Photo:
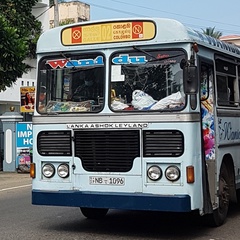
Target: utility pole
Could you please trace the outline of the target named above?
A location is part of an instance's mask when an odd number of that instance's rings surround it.
[[[59,11],[58,4],[58,0],[54,0],[54,27],[58,27],[59,25]]]

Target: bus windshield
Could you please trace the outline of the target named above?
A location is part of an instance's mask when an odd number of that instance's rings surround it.
[[[110,59],[111,64],[110,69],[109,101],[110,105],[109,108],[114,111],[178,111],[184,108],[185,104],[185,96],[183,90],[183,71],[181,67],[181,62],[185,57],[184,51],[162,51],[145,51],[139,48],[137,48],[132,51],[126,52],[115,52]],[[37,110],[41,113],[69,113],[76,112],[80,113],[89,112],[99,112],[103,109],[104,95],[104,90],[106,86],[105,75],[105,64],[107,61],[102,54],[79,54],[66,56],[62,54],[61,56],[48,57],[41,60],[39,66],[39,85]]]
[[[184,59],[184,52],[180,51],[145,51],[138,48],[133,48],[139,51],[127,52],[119,52],[114,54],[111,59],[111,109],[115,111],[130,110],[139,110],[143,111],[156,110],[178,110],[184,108],[185,102],[183,88],[183,72],[180,66],[181,60]]]
[[[91,111],[96,112],[101,111],[103,104],[104,75],[103,55],[98,54],[81,54],[77,55],[65,56],[65,55],[42,59],[40,63],[39,81],[38,102],[37,110],[41,113],[60,113],[83,112],[87,112]]]

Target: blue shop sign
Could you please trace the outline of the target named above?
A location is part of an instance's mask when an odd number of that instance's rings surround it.
[[[16,136],[17,148],[22,147],[32,147],[33,143],[32,128],[32,123],[24,123],[20,122],[22,123],[17,123],[16,128]]]

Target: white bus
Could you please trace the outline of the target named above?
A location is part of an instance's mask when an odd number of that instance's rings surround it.
[[[198,211],[201,216],[205,216],[209,224],[216,226],[223,224],[226,218],[230,202],[237,202],[237,191],[240,181],[240,116],[239,93],[240,67],[240,49],[236,46],[223,42],[186,27],[177,21],[169,19],[153,18],[136,18],[132,19],[116,19],[85,22],[63,26],[48,30],[39,39],[37,48],[38,64],[36,105],[33,120],[33,162],[31,166],[32,188],[32,203],[38,205],[72,206],[80,208],[83,215],[88,218],[100,218],[105,216],[109,209],[184,212]]]

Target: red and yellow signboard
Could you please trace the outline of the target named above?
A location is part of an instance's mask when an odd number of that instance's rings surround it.
[[[154,38],[156,32],[154,23],[149,21],[131,21],[127,22],[114,22],[97,24],[93,24],[77,26],[65,28],[62,32],[61,38],[63,45],[69,45],[90,44],[102,43],[121,42],[134,41],[145,40],[149,40]]]

